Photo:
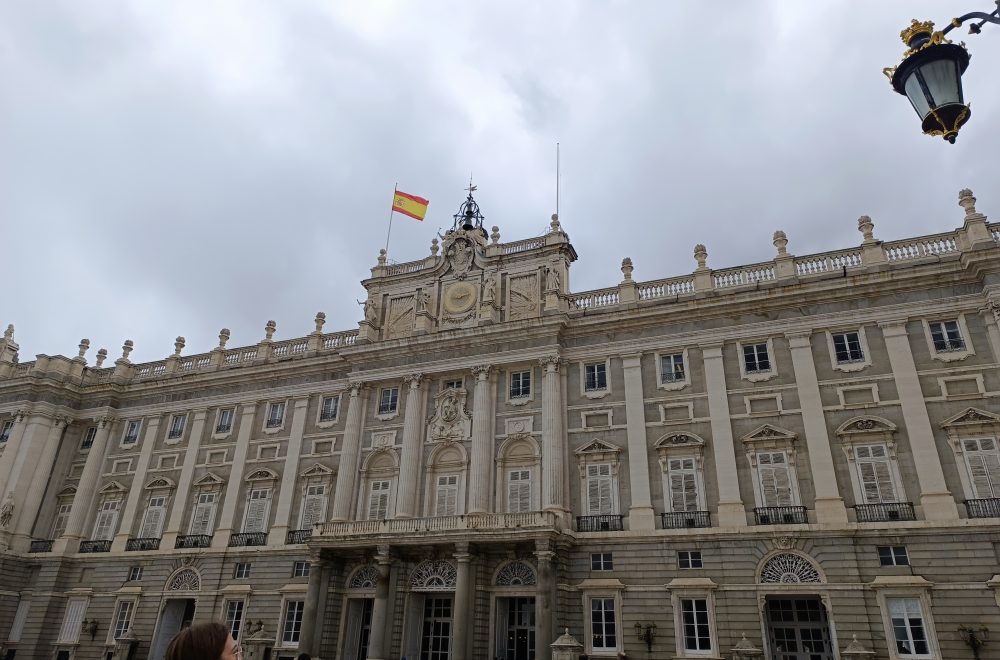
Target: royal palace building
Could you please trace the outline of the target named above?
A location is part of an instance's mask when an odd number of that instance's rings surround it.
[[[304,651],[324,660],[547,660],[552,657],[821,660],[949,660],[1000,656],[1000,641],[986,641],[1000,624],[1000,227],[990,223],[963,189],[952,231],[891,242],[877,239],[869,217],[859,219],[860,245],[809,256],[794,256],[783,231],[774,232],[772,261],[713,270],[705,246],[695,246],[693,273],[639,282],[626,258],[617,285],[595,291],[572,292],[569,273],[578,256],[556,216],[544,236],[503,243],[497,226],[488,231],[471,192],[448,230],[421,260],[390,264],[383,250],[363,287],[368,291],[358,329],[328,333],[322,312],[308,336],[281,340],[270,321],[259,344],[231,349],[225,328],[211,351],[191,356],[178,336],[172,356],[154,363],[131,363],[132,341],[110,367],[103,348],[90,365],[86,339],[75,357],[39,355],[25,362],[9,326],[0,346],[0,659],[160,660],[171,637],[186,623],[222,619],[241,642],[248,660],[284,660]]]

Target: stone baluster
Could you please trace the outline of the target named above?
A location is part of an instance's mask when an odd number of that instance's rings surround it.
[[[405,407],[401,457],[400,461],[402,468],[399,473],[395,517],[406,518],[417,516],[419,499],[418,492],[420,480],[423,473],[422,466],[425,403],[424,398],[423,377],[420,373],[404,377],[404,382],[408,387]]]
[[[719,497],[718,508],[719,527],[747,526],[746,513],[740,494],[734,443],[723,360],[723,345],[715,344],[701,345],[707,389],[712,440],[713,456],[715,464]]]
[[[292,504],[296,485],[298,481],[298,471],[309,400],[307,396],[294,399],[290,432],[279,491],[274,521],[269,533],[268,545],[285,545],[287,534],[292,524]]]
[[[471,466],[469,482],[469,513],[483,513],[491,511],[491,476],[493,463],[494,415],[495,396],[490,376],[490,365],[483,365],[472,368],[476,379],[474,389],[474,403],[472,425],[471,458]]]
[[[146,421],[137,465],[127,497],[118,531],[114,537],[112,545],[112,552],[123,552],[132,531],[136,514],[147,492],[144,487],[146,475],[160,424],[160,417],[151,417]]]
[[[655,514],[652,506],[649,476],[649,463],[641,368],[641,354],[623,357],[626,412],[626,421],[631,504],[629,511],[629,530],[655,530]]]
[[[564,499],[564,464],[561,383],[559,371],[559,360],[557,356],[550,356],[539,361],[543,370],[542,433],[542,509],[562,514],[566,511]]]
[[[338,469],[331,520],[338,521],[345,521],[353,518],[352,512],[355,499],[359,463],[362,426],[365,400],[362,395],[363,383],[352,383],[350,387],[347,415]]]
[[[177,536],[181,534],[181,527],[185,511],[189,503],[190,491],[193,481],[195,467],[198,462],[201,442],[203,435],[208,413],[207,409],[199,409],[194,411],[191,427],[188,437],[188,444],[177,485],[177,489],[171,504],[171,508],[166,527],[161,542],[161,548],[168,549],[173,548]]]
[[[55,542],[54,552],[66,552],[73,541],[77,541],[82,538],[84,525],[93,505],[93,501],[99,482],[108,445],[109,437],[114,420],[108,416],[98,421],[96,434],[86,460],[72,504],[66,527],[62,537]],[[71,551],[77,552],[74,546]]]

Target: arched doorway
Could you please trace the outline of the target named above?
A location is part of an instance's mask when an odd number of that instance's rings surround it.
[[[825,580],[818,568],[809,558],[795,552],[779,552],[766,559],[760,565],[758,582],[763,586],[779,587],[763,596],[762,603],[766,644],[769,650],[768,657],[777,660],[835,660],[834,644],[831,632],[829,613],[823,599],[810,585],[821,585]]]

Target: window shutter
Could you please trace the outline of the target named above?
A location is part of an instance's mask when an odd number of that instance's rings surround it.
[[[385,519],[387,516],[390,481],[374,481],[371,485],[368,516],[369,519]]]
[[[92,540],[112,540],[117,526],[118,509],[121,501],[115,500],[103,504],[96,521]]]
[[[251,491],[244,524],[243,532],[266,532],[267,530],[270,499],[270,491],[266,489]]]
[[[865,501],[871,504],[897,501],[895,488],[892,478],[887,449],[881,445],[873,445],[871,446],[861,446],[856,449],[857,465]]]
[[[508,512],[515,513],[531,511],[531,499],[530,494],[531,482],[530,477],[531,473],[527,470],[515,470],[509,472],[508,483]]]
[[[58,639],[59,643],[77,643],[79,640],[84,612],[87,605],[87,599],[83,598],[71,598],[67,604],[63,622]]]
[[[150,502],[145,514],[140,533],[140,538],[159,538],[161,534],[165,510],[163,498],[154,498]]]
[[[1000,458],[996,452],[984,451],[966,452],[970,474],[976,498],[991,498],[1000,495]]]
[[[785,506],[793,504],[791,495],[790,476],[784,453],[778,452],[774,453],[766,453],[758,455],[758,470],[761,487],[763,506]]]
[[[697,477],[694,458],[674,459],[669,462],[669,482],[671,511],[676,512],[694,511],[698,510],[698,494]]]
[[[457,476],[453,475],[441,476],[438,479],[435,516],[447,516],[456,515],[457,511]]]
[[[302,512],[300,523],[300,529],[311,529],[317,522],[322,522],[325,499],[325,489],[321,486],[310,486],[307,490],[307,494],[303,503]]]
[[[612,482],[610,472],[610,465],[603,464],[588,466],[588,489],[589,511],[590,515],[601,515],[613,513],[612,508]]]
[[[210,535],[214,531],[215,497],[215,493],[204,493],[199,496],[192,517],[190,531],[190,535]]]
[[[66,527],[72,504],[59,504],[53,525],[52,538],[56,539],[63,535]]]

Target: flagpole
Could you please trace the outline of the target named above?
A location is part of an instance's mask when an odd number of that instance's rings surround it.
[[[391,233],[391,228],[394,211],[395,196],[398,191],[398,181],[394,185],[393,204],[390,209],[390,213],[388,227],[387,236],[385,246],[385,250],[387,256],[388,254],[388,250],[389,240]]]
[[[560,169],[559,167],[560,163],[559,142],[557,142],[556,149],[556,212],[557,218],[559,213],[559,173]]]

